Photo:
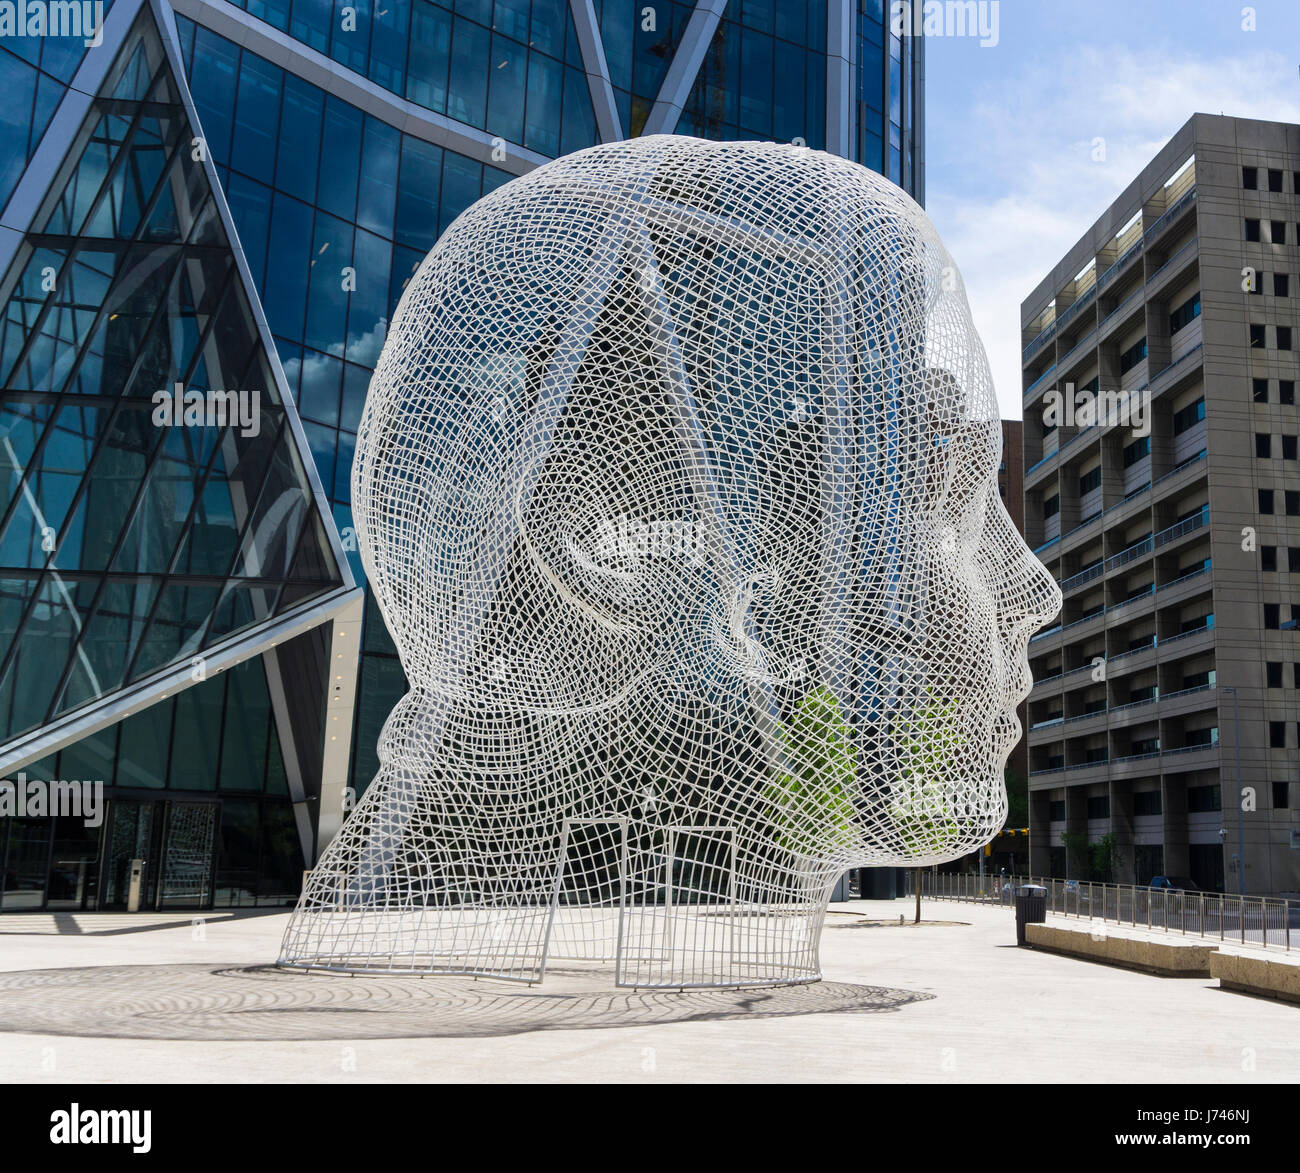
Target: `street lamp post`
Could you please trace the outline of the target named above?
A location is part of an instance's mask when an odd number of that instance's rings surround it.
[[[1243,801],[1241,767],[1238,698],[1238,689],[1234,687],[1225,687],[1221,691],[1232,694],[1233,700],[1234,744],[1238,793],[1237,798],[1237,867],[1239,896],[1244,896],[1244,872],[1245,868],[1243,838]]]

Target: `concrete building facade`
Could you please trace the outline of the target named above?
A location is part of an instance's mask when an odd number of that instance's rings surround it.
[[[1188,121],[1022,303],[1025,530],[1028,542],[1063,587],[1064,611],[1029,647],[1035,683],[1029,701],[1031,866],[1037,873],[1144,883],[1158,874],[1190,878],[1203,888],[1268,895],[1300,891],[1300,772],[1297,768],[1300,684],[1300,470],[1295,399],[1300,322],[1300,126],[1198,114]]]

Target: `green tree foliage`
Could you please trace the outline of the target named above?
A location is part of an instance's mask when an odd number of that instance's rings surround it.
[[[895,724],[895,747],[898,764],[898,779],[890,810],[891,818],[908,852],[914,856],[941,855],[956,842],[961,833],[947,791],[947,781],[953,777],[960,745],[960,733],[953,719],[956,701],[940,702],[928,686],[926,702],[909,712],[901,713]],[[914,922],[920,922],[922,866],[912,869],[916,902]]]
[[[898,778],[890,808],[891,817],[908,851],[916,855],[936,855],[944,853],[960,837],[961,829],[956,820],[949,793],[961,746],[959,730],[953,718],[956,702],[940,702],[927,687],[927,701],[910,712],[899,714],[894,731]]]
[[[858,762],[853,730],[844,717],[838,699],[826,688],[816,688],[801,700],[782,736],[787,771],[771,781],[763,792],[779,847],[798,856],[815,857],[847,846],[852,842],[855,811],[850,795],[857,776]]]

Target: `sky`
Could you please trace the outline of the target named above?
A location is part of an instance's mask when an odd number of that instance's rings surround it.
[[[999,0],[996,44],[981,45],[979,37],[926,37],[926,209],[964,278],[978,331],[988,353],[1003,418],[1021,418],[1020,303],[1193,113],[1202,112],[1300,123],[1300,0],[1258,0],[1250,6],[1228,0]]]

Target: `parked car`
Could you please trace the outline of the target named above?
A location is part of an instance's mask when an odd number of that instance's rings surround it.
[[[1182,876],[1171,876],[1157,875],[1152,878],[1148,886],[1153,889],[1179,890],[1193,892],[1200,892],[1199,887],[1190,878]]]

